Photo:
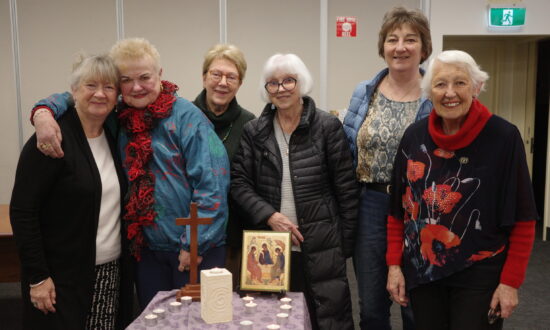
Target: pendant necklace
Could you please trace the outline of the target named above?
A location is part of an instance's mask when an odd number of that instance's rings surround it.
[[[284,140],[287,146],[286,153],[287,157],[289,154],[289,143],[286,137],[286,134],[282,129],[281,127],[281,131],[283,135]]]
[[[280,121],[277,115],[276,118],[276,119],[279,125],[279,128],[281,132],[285,143],[287,147],[286,150],[286,154],[288,157],[289,153],[289,142],[286,136],[286,134],[283,129]]]
[[[226,141],[228,137],[231,132],[233,124],[233,122],[231,122],[228,130],[225,135],[222,139],[222,143],[226,143],[224,142]]]
[[[396,102],[402,103],[406,101],[402,101],[408,97],[411,93],[412,92],[416,90],[417,92],[420,87],[415,84],[408,88],[405,92],[405,94],[398,97],[397,95],[393,95],[395,91],[395,89],[389,80],[389,76],[386,76],[385,81],[389,91],[391,91],[391,96],[390,101],[392,100]]]

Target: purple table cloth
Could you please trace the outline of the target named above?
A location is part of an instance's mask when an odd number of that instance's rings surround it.
[[[257,305],[255,314],[247,314],[245,311],[244,303],[237,293],[233,293],[233,320],[226,323],[208,324],[201,318],[200,302],[194,302],[189,306],[182,306],[179,312],[170,312],[168,308],[170,302],[176,301],[176,293],[178,290],[170,291],[159,291],[143,312],[127,329],[132,330],[165,329],[187,329],[192,330],[215,329],[239,329],[241,320],[249,320],[254,322],[253,329],[266,329],[267,324],[277,324],[276,314],[280,312],[280,303],[275,294],[265,295],[254,295],[254,301]],[[297,292],[288,292],[287,297],[292,298],[292,311],[289,316],[287,324],[281,326],[281,329],[299,329],[310,330],[311,328],[307,307],[303,293]],[[153,309],[161,308],[165,310],[166,317],[162,320],[158,320],[157,325],[153,326],[146,326],[144,320],[145,316],[152,313]]]

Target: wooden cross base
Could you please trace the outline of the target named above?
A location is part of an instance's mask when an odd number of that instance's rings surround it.
[[[181,301],[181,297],[185,296],[189,296],[192,297],[192,301],[201,301],[200,295],[200,284],[187,284],[176,293],[176,299],[179,303]]]
[[[176,218],[176,225],[190,225],[190,254],[189,277],[189,283],[179,290],[176,295],[176,300],[179,302],[183,296],[191,296],[193,301],[200,301],[200,285],[198,282],[198,229],[198,225],[204,225],[212,223],[212,218],[199,218],[198,215],[197,204],[193,201],[190,205],[190,214],[189,218]]]

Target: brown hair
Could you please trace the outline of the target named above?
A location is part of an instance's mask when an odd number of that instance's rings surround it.
[[[394,30],[401,27],[405,24],[409,24],[412,29],[419,33],[422,44],[422,53],[421,64],[432,54],[432,45],[429,24],[428,20],[424,14],[418,10],[408,10],[402,6],[398,6],[393,8],[384,15],[382,25],[379,34],[378,46],[379,50],[379,55],[384,59],[384,43],[388,34]]]

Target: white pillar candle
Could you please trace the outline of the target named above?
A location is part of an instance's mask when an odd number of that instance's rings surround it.
[[[289,315],[286,313],[282,313],[282,312],[277,314],[277,322],[279,325],[283,325],[287,323]]]
[[[207,270],[202,270],[200,276],[201,290],[201,295],[200,310],[202,319],[208,324],[221,323],[229,322],[233,320],[232,285],[232,275],[228,270],[219,268],[214,268]]]
[[[153,314],[155,314],[157,316],[159,320],[164,319],[165,315],[165,309],[161,308],[157,308],[153,310]]]
[[[253,322],[249,320],[244,320],[240,322],[240,329],[243,330],[249,330],[253,329]]]
[[[280,307],[280,311],[283,313],[289,314],[290,315],[291,314],[292,306],[290,305],[284,304],[286,305],[281,305]]]
[[[280,301],[281,305],[290,305],[292,300],[292,299],[288,297],[284,297],[280,299]]]
[[[157,324],[157,322],[158,316],[154,314],[147,314],[144,319],[144,322],[146,326],[156,326]]]
[[[171,312],[177,312],[181,310],[182,303],[180,302],[174,301],[169,303],[168,310]]]

